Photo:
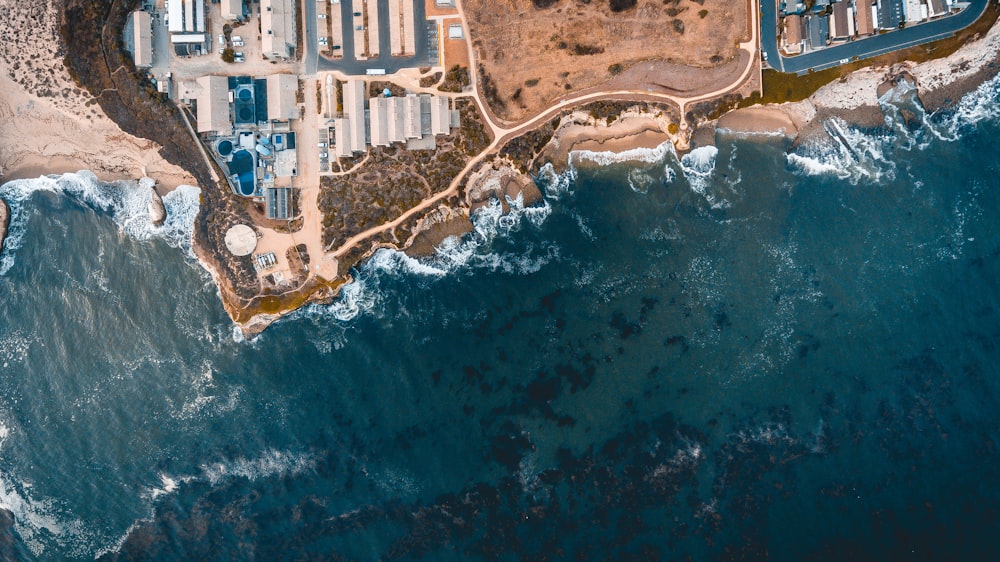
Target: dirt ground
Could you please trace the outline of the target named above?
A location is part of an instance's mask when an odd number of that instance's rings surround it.
[[[672,70],[668,78],[682,84],[700,74],[700,69],[719,67],[733,62],[738,54],[738,42],[746,40],[747,2],[731,0],[641,0],[622,11],[612,13],[611,4],[626,5],[635,0],[520,0],[464,0],[464,6],[477,58],[485,69],[484,94],[495,113],[503,119],[516,120],[537,112],[557,97],[587,89],[606,82],[638,62],[652,60],[667,62]],[[489,91],[492,82],[496,92]]]

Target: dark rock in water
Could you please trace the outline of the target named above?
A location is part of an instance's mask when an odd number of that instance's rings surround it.
[[[9,224],[10,214],[9,208],[5,202],[0,198],[0,252],[2,252]]]
[[[12,513],[6,509],[0,508],[0,560],[13,560],[26,559],[22,548],[18,550],[17,540],[13,529],[15,521]],[[6,208],[2,200],[0,200],[0,211]],[[21,555],[17,554],[19,550],[23,551]]]

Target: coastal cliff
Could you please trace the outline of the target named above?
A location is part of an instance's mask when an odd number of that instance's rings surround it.
[[[926,63],[902,63],[906,68],[883,66],[858,70],[830,83],[804,101],[739,109],[727,114],[727,109],[756,101],[735,94],[688,105],[682,109],[663,101],[652,101],[639,94],[551,109],[547,116],[509,136],[497,138],[475,103],[455,104],[461,112],[461,129],[445,140],[447,151],[420,153],[374,148],[363,158],[346,161],[339,176],[323,178],[318,203],[323,232],[320,247],[334,257],[332,274],[322,278],[314,274],[319,258],[285,283],[262,284],[249,256],[237,257],[225,252],[224,235],[233,224],[253,224],[260,211],[217,180],[222,170],[202,156],[197,142],[184,123],[184,111],[157,94],[123,54],[118,33],[135,0],[112,0],[96,3],[79,0],[65,0],[59,32],[67,48],[65,63],[75,81],[89,92],[90,100],[123,131],[150,140],[159,157],[187,170],[202,190],[200,211],[195,221],[193,240],[195,254],[217,283],[226,312],[251,337],[279,318],[309,302],[330,302],[350,279],[350,270],[382,247],[427,256],[447,236],[460,236],[472,229],[470,215],[491,198],[498,199],[506,212],[507,199],[529,204],[541,195],[529,177],[547,163],[559,168],[569,167],[571,151],[622,153],[634,148],[653,148],[670,143],[681,151],[714,141],[716,127],[739,133],[782,133],[790,138],[814,130],[827,116],[838,115],[867,125],[882,124],[877,88],[889,75],[909,71],[926,97],[945,105],[984,80],[997,60],[996,28],[947,58]],[[378,185],[392,192],[374,193],[371,186]]]

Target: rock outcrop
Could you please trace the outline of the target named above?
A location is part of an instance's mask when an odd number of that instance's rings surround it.
[[[0,253],[2,253],[5,239],[7,235],[7,230],[9,225],[10,213],[8,205],[0,198]]]
[[[148,206],[148,210],[151,223],[156,226],[162,226],[166,219],[166,209],[160,196],[155,190],[155,180],[148,178],[141,178],[140,185],[149,189],[151,194],[151,198]]]

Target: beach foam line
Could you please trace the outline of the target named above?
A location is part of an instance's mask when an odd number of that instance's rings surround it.
[[[11,207],[11,218],[7,241],[0,259],[0,275],[6,274],[14,264],[17,251],[22,245],[27,226],[29,201],[35,193],[42,192],[62,194],[87,205],[96,210],[108,213],[123,233],[136,240],[145,241],[156,238],[162,240],[172,247],[183,250],[189,258],[195,259],[191,246],[195,218],[199,209],[200,188],[182,185],[162,198],[168,217],[162,226],[153,225],[149,218],[149,204],[152,198],[150,189],[141,186],[135,181],[102,182],[90,171],[82,171],[77,173],[45,176],[35,179],[11,181],[0,186],[0,195]]]
[[[618,163],[635,162],[640,162],[652,164],[661,162],[667,155],[672,154],[677,158],[673,143],[668,140],[653,148],[638,147],[617,152],[609,151],[574,150],[569,153],[569,166],[571,167],[578,162],[588,162],[602,166],[606,166]]]

